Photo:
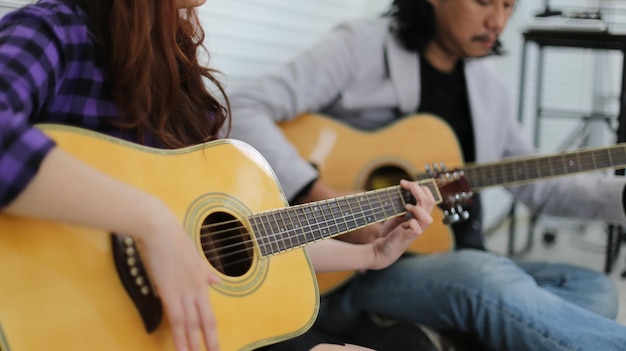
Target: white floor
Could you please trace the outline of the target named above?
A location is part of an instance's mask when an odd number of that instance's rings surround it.
[[[543,218],[538,221],[534,231],[534,244],[529,252],[521,257],[533,260],[554,261],[571,263],[583,266],[603,272],[605,263],[605,250],[607,239],[606,224],[599,222],[584,222],[580,221]],[[621,274],[626,268],[626,245],[622,245],[619,256],[616,260],[611,273],[609,275],[615,282],[620,292],[620,307],[617,320],[626,325],[626,278],[622,278]],[[495,252],[506,254],[509,237],[509,223],[506,219],[487,236],[487,248]],[[516,224],[516,250],[520,250],[526,244],[528,221],[526,216],[522,215],[517,217]],[[550,246],[543,241],[543,234],[546,229],[556,229],[556,241]]]

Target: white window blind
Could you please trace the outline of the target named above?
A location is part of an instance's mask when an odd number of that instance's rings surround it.
[[[1,17],[5,14],[10,11],[18,8],[30,3],[34,3],[34,0],[0,0],[0,17]]]
[[[390,0],[299,0],[295,1],[283,0],[209,0],[199,11],[207,36],[205,43],[211,54],[210,66],[219,70],[225,75],[222,80],[229,90],[243,81],[269,72],[281,64],[286,62],[318,40],[339,22],[347,19],[368,16],[376,16],[383,12],[391,2]]]

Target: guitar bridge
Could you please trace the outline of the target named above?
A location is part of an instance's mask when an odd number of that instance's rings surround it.
[[[155,291],[149,280],[147,272],[144,266],[134,241],[131,237],[126,235],[112,234],[111,239],[112,251],[116,269],[121,282],[138,311],[148,333],[155,331],[161,322],[163,315],[163,308],[160,300],[156,295]]]

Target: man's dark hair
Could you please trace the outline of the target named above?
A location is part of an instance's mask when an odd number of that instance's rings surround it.
[[[383,16],[388,16],[393,18],[392,30],[398,38],[402,45],[409,51],[422,52],[435,35],[435,19],[433,6],[426,0],[394,0],[389,9]],[[491,52],[490,55],[499,55],[503,53],[502,44],[498,38]]]

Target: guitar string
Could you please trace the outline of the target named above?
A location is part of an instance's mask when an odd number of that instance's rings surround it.
[[[246,230],[245,226],[238,226],[240,227],[231,228],[221,231],[221,233],[236,231],[237,235],[230,236],[213,242],[233,240],[233,238],[242,237],[248,234],[247,232],[242,234],[240,230]],[[357,215],[361,214],[360,220],[374,213],[381,213],[385,212],[383,204],[382,202],[375,202],[382,206],[372,206],[366,210],[372,213],[365,213],[365,211],[357,211]],[[282,237],[282,234],[294,231],[293,228],[278,232],[274,232],[263,238],[271,239],[280,238],[285,243],[287,239],[293,245],[292,236]],[[244,245],[256,242],[260,240],[250,239],[252,240],[243,241],[234,243],[227,246],[209,250],[204,252],[205,254],[214,253],[231,247]],[[300,231],[305,231],[311,227],[334,221],[336,227],[338,223],[334,217],[329,220],[316,221],[312,224],[306,225],[294,229]],[[225,258],[225,257],[249,251],[251,247],[249,246],[241,250],[228,253],[220,255],[218,254],[219,258]],[[278,241],[274,241],[269,243],[259,243],[259,247],[267,247],[272,248],[272,243],[276,244],[276,247],[280,247]],[[392,216],[388,216],[385,218],[400,216],[406,213],[406,210],[395,212]],[[248,261],[248,259],[236,261],[225,265],[224,267],[234,264],[240,263],[244,261]],[[365,226],[369,224],[363,224],[345,231],[345,232],[354,230]],[[444,184],[452,182],[448,179],[439,179],[439,182]],[[352,215],[352,221],[357,225],[357,218],[353,212]],[[204,236],[212,236],[217,232],[212,232],[201,235]],[[299,247],[309,243],[300,243],[298,240],[298,245],[291,248]],[[371,222],[381,222],[383,219]],[[395,188],[399,190],[400,186]],[[309,222],[308,217],[306,222]],[[343,222],[346,222],[345,217]],[[233,222],[240,222],[238,221],[230,221]],[[391,194],[387,194],[389,197]],[[389,200],[393,200],[391,197]],[[283,251],[288,251],[286,250],[280,250]],[[322,217],[324,217],[322,212]]]
[[[535,162],[539,168],[538,162],[542,161],[547,161],[550,159],[562,158],[556,162],[562,162],[564,172],[565,171],[573,166],[570,164],[573,160],[563,157],[565,156],[556,155],[558,156],[553,156],[543,159],[530,160],[512,161],[512,162],[495,166],[488,166],[485,168],[503,168],[521,164],[525,162]],[[274,233],[264,237],[270,240],[281,237],[280,239],[284,241],[292,237],[283,238],[282,234],[290,232],[287,230]],[[596,167],[597,162],[593,158],[592,162],[580,161],[579,159],[575,161],[575,165],[578,165],[578,168],[591,166]],[[255,241],[253,238],[252,240],[244,241],[226,246],[226,248],[238,245],[244,245]],[[217,232],[210,232],[205,234],[201,234],[202,237],[217,235],[224,233],[217,230]],[[245,228],[245,226],[241,226],[235,228],[227,229],[227,231],[232,231],[237,230],[239,234],[242,234],[238,231]],[[469,167],[465,170],[475,170],[480,168],[480,166],[476,166],[472,167]],[[230,237],[215,241],[217,242],[231,240],[234,238]],[[271,248],[272,242],[265,244],[259,243],[259,246],[265,246],[269,245]],[[438,178],[437,183],[446,183],[446,181]],[[202,227],[203,228],[210,228],[215,225],[210,224]],[[319,225],[325,221],[319,222],[316,221],[314,225]],[[302,227],[302,229],[309,229],[310,225]],[[229,254],[237,254],[242,251],[236,251]],[[553,169],[550,175],[554,174]],[[232,222],[239,222],[238,219]],[[218,225],[222,225],[225,223],[215,224]],[[515,171],[511,173],[515,176]],[[549,168],[554,168],[551,165]],[[243,234],[238,236],[243,237]]]
[[[267,211],[252,215],[255,216],[265,216],[269,215],[273,213],[279,215],[284,222],[282,214],[285,212],[295,212],[300,209],[305,208],[313,207],[316,205],[310,204],[305,204],[299,206],[287,207],[277,210]],[[200,237],[202,238],[208,236],[217,235],[223,233],[220,231],[211,231],[212,228],[229,224],[238,223],[242,222],[238,219],[229,220],[217,223],[212,223],[204,225],[200,227],[201,230],[205,229],[209,229],[209,233],[201,234]],[[445,179],[438,179],[437,182],[440,188],[441,187],[448,184],[453,182],[453,180]],[[334,202],[335,199],[328,199],[330,200],[321,201],[317,204],[328,204]],[[357,194],[356,195],[348,196],[345,198],[357,199],[362,195]],[[245,228],[245,226],[241,226],[237,228],[228,228],[225,230]],[[350,209],[353,209],[354,204],[348,203]],[[399,186],[394,188],[399,189]],[[381,190],[388,190],[386,189],[378,189]],[[369,208],[374,210],[374,207]],[[358,207],[362,207],[359,204]],[[224,239],[228,241],[228,238]],[[391,190],[396,190],[394,189],[388,189]],[[334,213],[330,215],[335,215]],[[291,217],[287,217],[290,219]]]
[[[251,245],[247,247],[236,251],[229,252],[224,254],[219,254],[220,249],[224,249],[225,247],[215,249],[203,250],[205,255],[215,253],[219,259],[224,259],[234,255],[238,255],[243,253],[247,253],[252,249]],[[322,237],[318,239],[296,245],[290,248],[280,250],[273,254],[276,254],[307,245],[327,238]],[[237,260],[220,265],[224,268],[250,261],[250,258],[244,258]],[[229,247],[245,245],[255,242],[259,240],[246,240],[232,244],[226,247]],[[327,220],[325,221],[316,222],[316,223],[301,227],[303,230],[310,229],[311,227],[333,221],[334,220]],[[258,247],[267,247],[272,248],[271,243],[259,243]],[[268,235],[271,236],[277,236],[283,233],[287,233],[293,230],[286,230],[279,233]],[[372,208],[371,211],[378,210],[384,211],[384,206],[377,208]],[[367,224],[359,226],[343,232],[346,232],[366,226]],[[244,236],[237,230],[237,235],[233,235],[233,237],[242,237]],[[397,216],[401,216],[407,212],[405,211],[397,213]],[[237,229],[245,228],[244,226],[232,229]],[[280,245],[275,240],[277,247]],[[388,218],[396,217],[395,213],[395,215]],[[353,220],[356,224],[356,219]],[[382,221],[382,219],[376,222]],[[373,222],[368,224],[375,223]]]
[[[578,161],[573,158],[582,154],[603,151],[601,150],[591,150],[578,153],[574,155],[559,155],[540,157],[533,159],[516,160],[506,161],[496,164],[478,164],[474,165],[470,164],[466,165],[461,168],[455,168],[448,171],[442,171],[442,173],[451,173],[455,171],[464,171],[467,179],[474,180],[475,174],[479,179],[478,173],[490,173],[499,172],[502,179],[502,183],[513,182],[518,180],[516,176],[522,174],[529,174],[528,170],[532,168],[538,170],[534,175],[523,180],[538,178],[544,178],[588,171],[616,168],[623,167],[620,164],[614,165],[611,160],[603,160],[607,165],[598,166],[598,162],[595,161],[593,156],[589,155],[592,160]],[[399,171],[387,171],[384,175],[379,175],[375,178],[387,182],[393,182],[402,177],[406,177],[406,172]],[[548,165],[548,161],[553,161],[560,162],[562,167],[557,167],[552,164]],[[541,169],[548,168],[549,174],[542,174]],[[523,163],[534,162],[535,166],[529,167]],[[421,172],[417,177],[418,178],[426,174]],[[579,168],[572,171],[571,167],[575,167]],[[575,162],[574,165],[569,165],[570,162]],[[520,174],[520,167],[524,168]],[[543,162],[540,166],[539,162]]]
[[[317,215],[313,223],[309,222],[309,218],[305,217],[310,224],[304,225],[297,228],[287,229],[280,231],[275,231],[263,237],[263,239],[274,239],[279,238],[284,241],[290,239],[291,236],[284,237],[283,234],[291,232],[300,232],[309,230],[313,227],[323,225],[329,223],[335,223],[335,227],[341,221],[346,222],[346,217],[338,218],[336,214],[330,215],[333,217],[327,220],[323,213],[321,216]],[[227,241],[232,241],[233,237],[238,238],[245,237],[249,232],[241,233],[242,230],[246,230],[246,226],[244,225],[233,227],[222,230],[206,232],[200,235],[200,239],[237,231],[242,235],[225,237],[221,239],[213,240],[210,242],[218,244]],[[357,218],[362,219],[384,212],[383,206],[369,208],[365,211],[358,211],[355,213],[350,214],[353,219],[349,221],[356,221]],[[250,240],[238,242],[230,246],[245,244],[253,243],[259,240],[250,239]],[[229,223],[242,223],[238,220],[233,220]],[[398,213],[397,216],[401,216],[404,213]],[[321,218],[324,217],[324,220],[316,220]],[[270,245],[272,243],[268,243],[263,246]],[[226,246],[222,248],[228,248],[229,246]],[[204,226],[205,229],[209,226]],[[395,212],[393,217],[396,216]]]
[[[523,163],[528,161],[537,163],[537,167],[540,167],[537,162],[544,161],[548,161],[548,158],[544,159],[530,160],[513,161],[509,163],[493,166],[494,165],[486,166],[482,166],[478,165],[473,167],[467,167],[464,171],[476,171],[483,167],[488,168],[492,168],[491,172],[493,172],[493,168],[500,168],[503,175],[504,175],[504,168],[522,164]],[[582,161],[578,160],[574,161],[578,168],[597,167],[597,163],[595,159],[590,162]],[[572,165],[570,164],[573,160],[561,157],[561,161],[563,164],[563,170],[567,172],[563,173],[566,175],[569,167],[571,169]],[[283,234],[288,232],[291,230],[287,230],[274,233],[267,236],[264,238],[273,239],[277,238]],[[245,245],[259,240],[250,239],[252,240],[244,241],[226,246],[222,249],[239,245]],[[220,258],[224,258],[232,255],[239,254],[243,252],[247,252],[251,249],[249,248],[232,252],[221,256]],[[248,261],[248,259],[243,259],[227,263],[221,267],[226,267]],[[241,226],[225,230],[228,231],[232,231],[237,230],[238,236],[243,237],[238,230],[245,229],[245,226]],[[200,235],[203,237],[215,235],[224,233],[226,231],[219,231],[217,232],[211,232]],[[315,224],[302,227],[302,230],[310,229],[314,225],[319,225],[329,221],[316,222]],[[272,243],[259,243],[259,246],[268,246],[271,248]],[[234,236],[229,238],[225,238],[216,242],[227,240],[232,240]],[[552,177],[554,174],[554,167],[550,166]],[[201,228],[209,228],[215,225],[209,224]],[[291,241],[290,237],[282,238],[283,242],[287,239]],[[557,158],[561,156],[556,155],[549,158]],[[515,171],[519,166],[511,168]],[[437,182],[441,181],[445,183],[442,179],[438,179]],[[515,176],[516,172],[510,172]],[[238,220],[234,220],[233,222],[238,222]],[[216,249],[214,251],[216,252],[220,249]],[[453,180],[447,181],[452,183]],[[278,252],[286,251],[287,250],[282,250]],[[224,225],[222,223],[216,225]],[[209,252],[205,252],[206,255]],[[616,166],[612,166],[611,168]]]

